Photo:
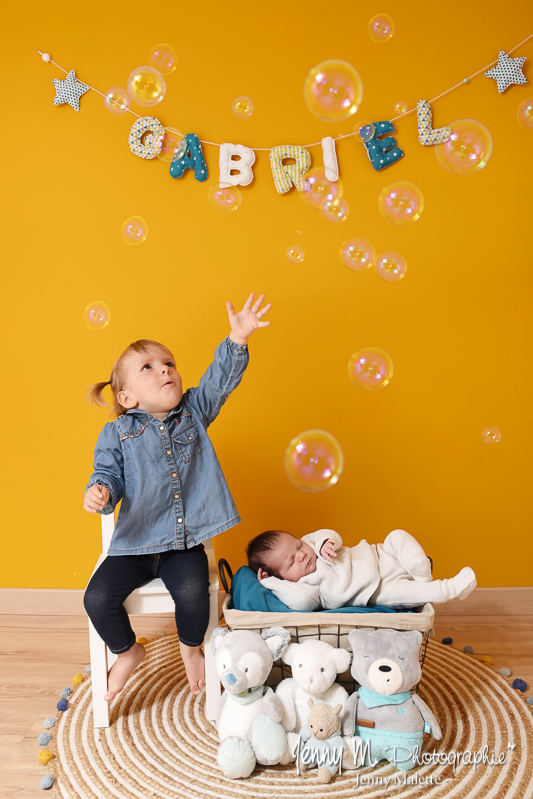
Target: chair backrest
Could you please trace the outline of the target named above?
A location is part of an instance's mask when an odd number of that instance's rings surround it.
[[[106,515],[101,514],[102,545],[102,550],[103,554],[107,555],[115,525],[114,512]],[[208,549],[212,548],[212,539],[203,540],[204,547]]]

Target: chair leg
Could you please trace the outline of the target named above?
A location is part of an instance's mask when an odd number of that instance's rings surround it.
[[[92,697],[94,728],[110,727],[110,703],[104,700],[104,696],[107,691],[108,670],[116,658],[108,651],[105,643],[98,634],[91,621],[89,619],[90,659],[91,665]]]
[[[215,590],[210,590],[210,614],[209,625],[204,640],[205,674],[206,672],[206,691],[205,714],[207,719],[211,721],[216,721],[221,695],[221,687],[220,682],[215,672],[214,654],[212,650],[211,641],[212,632],[218,625],[218,583]]]

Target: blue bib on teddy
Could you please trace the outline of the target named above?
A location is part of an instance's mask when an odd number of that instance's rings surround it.
[[[358,690],[359,696],[368,709],[391,704],[402,704],[411,698],[411,692],[409,691],[396,694],[388,695],[372,691],[361,686]]]

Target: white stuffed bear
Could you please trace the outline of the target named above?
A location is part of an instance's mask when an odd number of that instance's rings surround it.
[[[276,695],[281,701],[283,712],[281,723],[287,732],[288,748],[280,763],[286,764],[296,760],[293,752],[297,746],[300,730],[307,725],[309,713],[309,698],[316,702],[324,702],[333,706],[340,703],[343,707],[348,698],[348,693],[342,686],[335,682],[338,673],[346,672],[349,668],[351,659],[351,652],[341,648],[335,648],[326,642],[314,639],[308,639],[303,644],[290,643],[282,656],[283,662],[291,666],[293,677],[284,679],[275,689]]]

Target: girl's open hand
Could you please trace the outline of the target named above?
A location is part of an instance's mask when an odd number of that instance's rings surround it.
[[[85,495],[83,507],[88,513],[95,513],[103,509],[107,504],[109,500],[109,490],[105,487],[101,485],[92,485],[87,491]]]
[[[255,295],[252,291],[240,312],[236,313],[231,302],[226,303],[231,331],[229,338],[239,344],[246,344],[248,339],[255,330],[269,325],[270,321],[261,321],[263,317],[271,308],[273,304],[269,303],[262,308],[261,307],[266,295],[261,294],[252,306]]]
[[[333,539],[327,539],[323,544],[320,550],[321,556],[326,560],[331,563],[333,562],[333,558],[337,556],[335,550],[335,543]]]

